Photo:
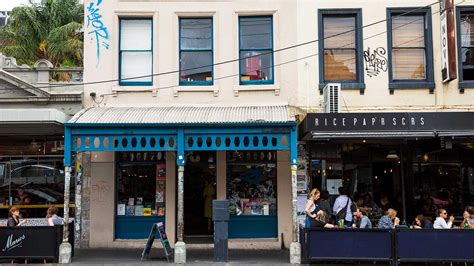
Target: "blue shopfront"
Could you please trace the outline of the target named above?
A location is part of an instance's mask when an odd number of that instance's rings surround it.
[[[67,176],[70,172],[72,154],[76,152],[113,153],[115,160],[115,172],[109,175],[114,181],[115,210],[114,221],[114,239],[145,239],[153,223],[162,222],[173,231],[167,230],[168,235],[175,234],[177,242],[183,241],[185,236],[212,233],[210,222],[210,202],[214,199],[229,199],[230,205],[229,238],[278,238],[283,230],[290,231],[290,239],[295,239],[296,234],[293,230],[291,213],[285,213],[289,220],[288,224],[282,224],[279,211],[287,205],[286,211],[293,211],[293,187],[297,160],[296,147],[297,136],[295,119],[289,106],[253,106],[219,107],[200,106],[196,107],[99,107],[86,109],[77,114],[65,126],[65,161]]]

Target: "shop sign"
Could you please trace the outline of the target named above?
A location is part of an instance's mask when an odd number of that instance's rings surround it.
[[[11,228],[7,227],[0,229],[0,257],[5,258],[55,258],[57,245],[56,232],[55,227],[51,227],[13,227]],[[37,244],[41,242],[41,246]]]
[[[337,131],[354,131],[358,132],[363,131],[440,131],[469,130],[474,130],[474,113],[464,112],[444,112],[436,113],[428,112],[426,113],[328,113],[308,114],[303,123],[305,128],[303,132],[314,131],[320,132]]]
[[[441,0],[441,12],[440,16],[441,22],[441,53],[442,73],[442,77],[443,83],[448,82],[456,78],[456,67],[455,46],[454,19],[453,0]]]

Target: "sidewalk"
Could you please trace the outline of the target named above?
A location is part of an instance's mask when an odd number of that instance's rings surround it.
[[[173,262],[173,258],[170,258],[170,263],[167,262],[163,249],[152,248],[148,260],[140,261],[142,249],[76,249],[72,264],[79,265],[89,264],[114,265],[136,265],[134,264],[149,265],[166,264],[171,265]],[[289,265],[289,250],[259,250],[237,249],[229,249],[229,260],[228,264],[233,265]],[[213,264],[213,249],[189,249],[187,252],[187,264]]]

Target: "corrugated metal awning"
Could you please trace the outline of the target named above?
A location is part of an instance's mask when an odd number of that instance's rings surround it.
[[[186,106],[141,107],[95,107],[83,109],[68,122],[72,124],[181,124],[197,124],[262,123],[278,123],[295,122],[295,114],[290,106],[286,105],[270,106],[191,106]]]

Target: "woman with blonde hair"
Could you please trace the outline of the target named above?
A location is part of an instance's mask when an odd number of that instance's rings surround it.
[[[308,198],[305,209],[306,217],[306,228],[312,227],[311,226],[311,221],[315,219],[316,218],[316,214],[319,210],[319,206],[316,203],[320,196],[320,191],[316,188],[315,188],[311,190],[311,191],[308,195],[307,200]]]
[[[391,208],[390,208],[386,211],[386,215],[380,218],[378,225],[378,228],[383,229],[392,229],[399,225],[400,221],[400,220],[397,216],[397,211]]]
[[[320,228],[335,228],[336,226],[332,224],[326,222],[326,214],[323,210],[319,210],[316,214],[314,221],[311,221],[311,227]]]

